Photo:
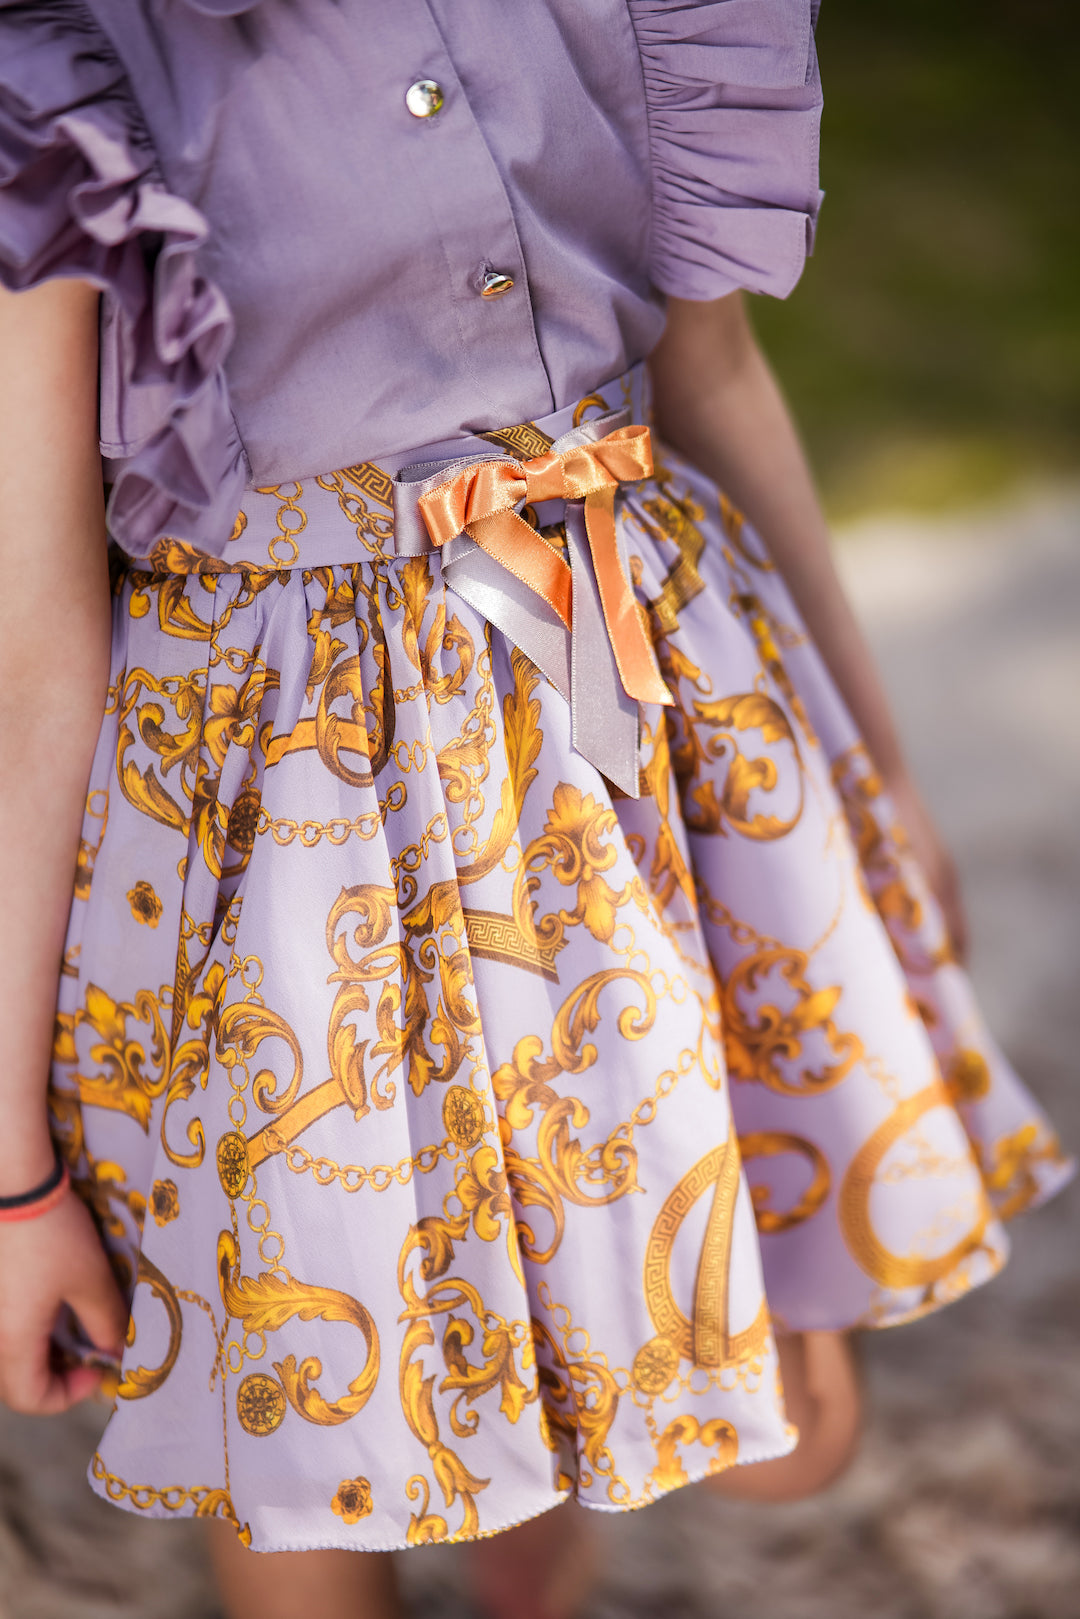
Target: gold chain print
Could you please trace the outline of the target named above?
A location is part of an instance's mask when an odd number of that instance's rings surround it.
[[[875,772],[758,540],[709,483],[664,450],[652,478],[621,488],[615,515],[674,708],[640,711],[640,796],[624,797],[572,748],[568,706],[527,657],[445,584],[438,555],[396,557],[391,474],[374,462],[249,494],[220,558],[164,537],[138,568],[118,562],[110,701],[88,791],[56,1025],[51,1105],[56,1140],[109,1248],[132,1311],[114,1410],[90,1476],[103,1496],[144,1515],[220,1517],[253,1546],[393,1547],[487,1535],[575,1495],[588,1505],[632,1509],[705,1474],[782,1453],[792,1442],[778,1387],[771,1324],[885,1325],[945,1302],[992,1275],[1005,1253],[999,1218],[1046,1197],[1069,1171],[1052,1131],[990,1040]],[[513,453],[542,454],[558,434],[524,422],[489,438]],[[580,402],[581,422],[642,399],[633,377]],[[525,517],[547,545],[566,547],[563,513],[542,504]]]

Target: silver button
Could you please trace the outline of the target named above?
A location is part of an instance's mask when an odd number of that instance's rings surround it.
[[[414,82],[407,90],[405,100],[408,111],[416,118],[429,118],[438,113],[444,105],[444,94],[440,85],[432,80],[425,79]]]
[[[488,270],[483,277],[481,285],[481,296],[488,299],[500,298],[514,288],[514,281],[512,277],[496,270]]]

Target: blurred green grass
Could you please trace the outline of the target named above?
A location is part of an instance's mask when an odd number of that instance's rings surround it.
[[[1018,480],[1080,471],[1080,4],[1067,0],[825,0],[817,36],[826,98],[822,134],[822,183],[827,192],[814,256],[791,300],[754,299],[754,321],[794,406],[833,518],[875,508],[937,509],[992,496]]]

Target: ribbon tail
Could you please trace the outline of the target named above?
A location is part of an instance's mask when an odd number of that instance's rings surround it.
[[[587,494],[584,504],[585,525],[606,626],[622,683],[627,695],[639,701],[671,705],[673,701],[659,670],[651,640],[644,627],[620,554],[614,518],[615,486],[609,485]]]
[[[573,585],[570,697],[573,746],[626,795],[636,799],[639,795],[639,702],[626,692],[607,630],[600,595],[590,562],[590,549],[583,508],[577,503],[566,503],[566,530]]]
[[[554,688],[568,701],[571,689],[570,636],[557,614],[524,583],[464,534],[442,548],[443,574],[446,585],[505,635],[510,642],[528,656]]]

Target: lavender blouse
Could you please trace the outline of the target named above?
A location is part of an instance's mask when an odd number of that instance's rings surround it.
[[[707,300],[741,287],[785,296],[800,275],[818,205],[817,132],[820,103],[809,0],[178,0],[0,0],[0,278],[17,289],[54,275],[86,276],[104,288],[101,449],[112,464],[111,531],[129,553],[142,556],[161,532],[220,554],[247,485],[267,485],[544,415],[565,406],[647,354],[663,327],[663,294]]]

